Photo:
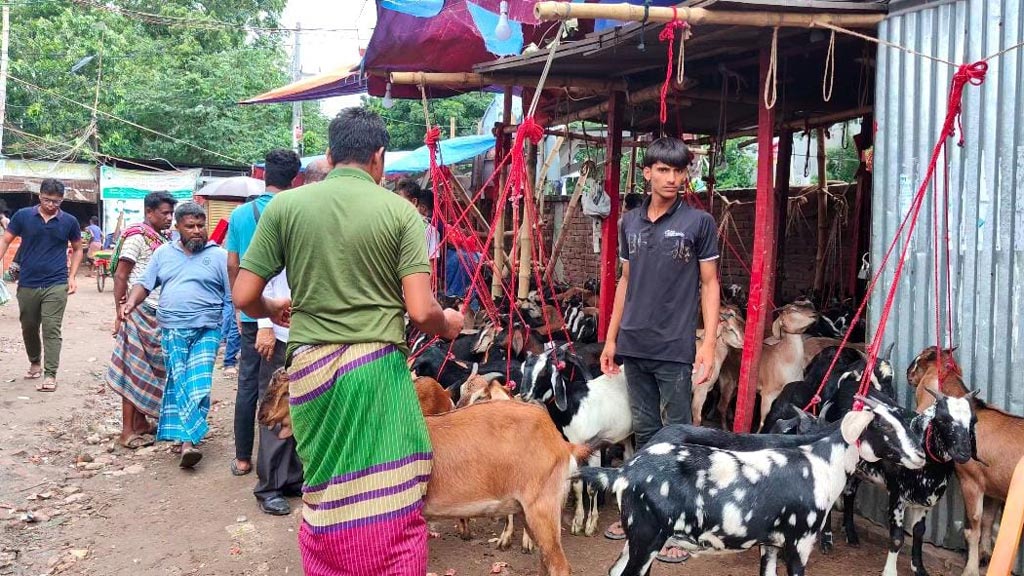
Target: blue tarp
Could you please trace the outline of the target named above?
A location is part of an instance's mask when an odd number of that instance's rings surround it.
[[[468,160],[488,151],[495,146],[495,137],[491,135],[474,135],[454,138],[440,141],[439,160],[442,165],[452,165]],[[394,161],[390,161],[390,153],[385,155],[385,174],[393,174],[412,172],[421,172],[429,170],[429,156],[427,147],[425,145],[415,150],[407,153]]]

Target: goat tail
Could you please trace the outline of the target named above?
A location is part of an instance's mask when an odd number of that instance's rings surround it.
[[[599,451],[609,443],[595,439],[582,444],[570,443],[570,451],[573,458],[578,464],[582,464],[588,461],[593,454]]]
[[[602,490],[608,490],[619,478],[621,474],[621,469],[617,468],[587,467],[579,468],[574,474],[572,478],[581,480],[585,483]]]

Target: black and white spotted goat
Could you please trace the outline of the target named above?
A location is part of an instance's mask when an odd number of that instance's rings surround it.
[[[911,425],[911,433],[921,441],[926,455],[926,465],[919,469],[911,469],[883,460],[876,462],[861,462],[856,475],[851,478],[843,495],[844,524],[847,540],[852,546],[860,543],[853,523],[853,509],[857,491],[862,479],[886,488],[889,496],[888,514],[890,537],[890,548],[882,576],[896,576],[898,556],[904,542],[904,525],[909,526],[913,535],[911,566],[914,576],[927,576],[922,557],[922,546],[927,512],[935,505],[945,492],[949,479],[954,472],[954,464],[964,464],[972,458],[976,441],[975,430],[976,420],[971,399],[946,396],[926,388],[936,399],[936,403],[914,418]]]
[[[624,372],[614,375],[602,374],[593,378],[585,362],[567,350],[564,345],[537,355],[530,355],[522,365],[522,383],[520,394],[523,399],[538,401],[544,404],[556,425],[568,441],[579,444],[601,445],[624,444],[626,459],[632,456],[632,419]],[[588,537],[596,533],[598,522],[597,500],[588,486],[588,491],[591,495],[588,515],[584,515],[583,482],[575,481],[572,486],[576,497],[576,506],[571,528],[573,534],[585,533]],[[590,464],[594,466],[600,465],[600,452],[591,455]]]
[[[910,467],[922,467],[926,458],[920,448],[902,440],[908,433],[900,420],[892,415],[886,406],[865,398],[866,410],[848,413],[841,421],[807,436],[739,435],[718,432],[731,440],[726,448],[677,441],[679,434],[687,435],[686,426],[669,426],[663,429],[621,469],[581,468],[579,476],[615,492],[628,543],[608,574],[612,576],[642,576],[647,574],[654,559],[669,538],[691,552],[718,552],[744,550],[757,545],[761,550],[761,576],[773,576],[780,551],[791,576],[802,576],[827,512],[831,509],[861,459],[903,461]]]

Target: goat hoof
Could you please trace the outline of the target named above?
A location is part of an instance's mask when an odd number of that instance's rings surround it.
[[[584,527],[582,521],[578,521],[574,519],[571,524],[570,530],[571,534],[575,535],[579,535],[584,532]]]
[[[507,550],[510,548],[510,544],[511,544],[510,540],[505,540],[499,539],[497,543],[497,549],[503,551]]]
[[[820,543],[821,554],[828,554],[834,551],[834,543],[829,540],[822,540]]]
[[[847,534],[846,540],[847,544],[851,547],[858,548],[860,547],[860,543],[859,538],[856,534]]]

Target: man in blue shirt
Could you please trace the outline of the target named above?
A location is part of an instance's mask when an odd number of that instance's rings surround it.
[[[161,403],[157,440],[169,440],[182,443],[180,464],[181,468],[193,468],[203,457],[196,447],[208,431],[207,416],[210,406],[213,370],[219,343],[223,307],[231,298],[227,272],[227,253],[207,238],[205,210],[195,203],[187,202],[176,207],[174,214],[180,239],[157,248],[140,282],[135,284],[122,311],[122,322],[157,287],[161,288],[157,314],[166,366],[167,380]]]
[[[40,185],[40,205],[24,208],[16,212],[0,240],[0,254],[4,254],[16,236],[22,239],[18,257],[21,267],[17,294],[23,339],[30,364],[26,379],[44,378],[36,390],[55,392],[57,385],[56,376],[59,365],[62,323],[68,295],[77,290],[76,274],[83,255],[79,225],[77,218],[59,209],[64,197],[64,186],[59,180],[45,178]],[[72,251],[69,272],[68,261],[69,244]],[[45,365],[41,368],[41,360],[45,360]],[[43,331],[40,343],[40,327]]]
[[[241,312],[240,317],[241,342],[234,422],[236,455],[231,467],[232,473],[239,476],[247,474],[253,470],[252,458],[257,401],[268,384],[273,371],[283,366],[283,354],[276,362],[273,356],[263,357],[257,349],[274,349],[276,340],[272,327],[260,328],[256,319]],[[267,192],[234,209],[230,217],[225,245],[228,252],[228,269],[232,284],[238,273],[240,262],[253,238],[259,217],[277,192],[288,189],[300,170],[300,158],[293,150],[276,149],[268,152],[265,158],[264,178]],[[261,509],[266,513],[274,515],[290,515],[290,506],[285,497],[301,490],[301,465],[296,454],[294,439],[279,439],[276,434],[260,430],[257,469],[258,482],[254,492]]]

